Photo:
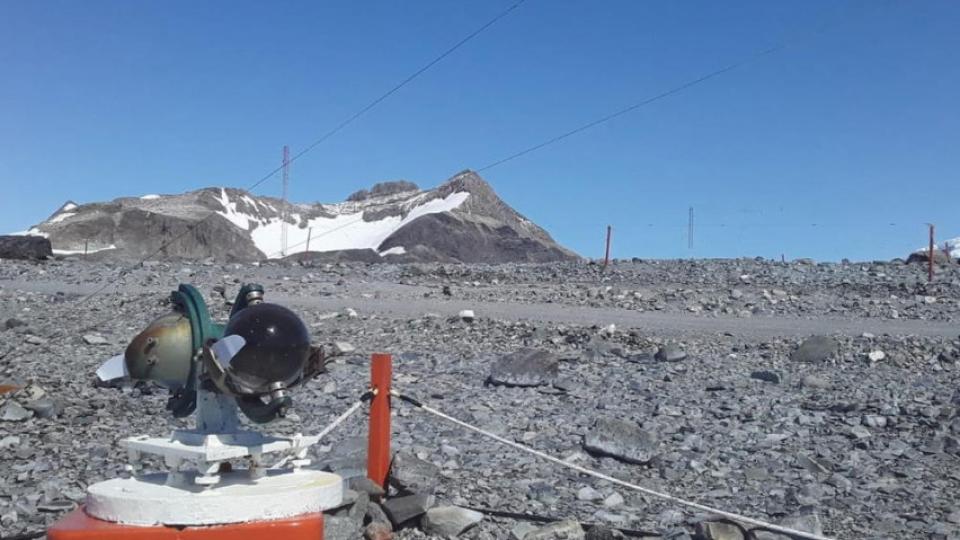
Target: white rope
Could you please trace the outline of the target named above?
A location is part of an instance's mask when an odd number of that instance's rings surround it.
[[[365,404],[366,400],[362,397],[343,413],[336,418],[317,435],[313,437],[318,442],[325,436],[338,427],[361,408]],[[278,469],[283,467],[295,457],[292,455],[288,455],[269,468],[274,469]],[[375,396],[377,392],[375,388],[370,393]]]
[[[319,441],[321,439],[339,426],[358,410],[366,402],[362,401],[358,401],[349,408],[324,429],[316,436]]]
[[[514,442],[452,417],[415,400],[411,401],[408,397],[406,401],[422,410],[467,429],[517,449],[570,469],[631,489],[684,506],[713,514],[735,521],[744,523],[793,536],[815,540],[834,540],[828,537],[789,528],[733,513],[683,499],[615,478],[611,476],[574,464],[562,460],[522,444]],[[401,399],[405,397],[394,390],[390,393]]]

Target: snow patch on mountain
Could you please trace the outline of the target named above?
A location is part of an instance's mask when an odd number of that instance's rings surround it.
[[[61,212],[48,221],[48,223],[58,223],[75,215],[76,215],[76,212]]]
[[[49,238],[49,234],[41,231],[37,227],[33,227],[28,230],[9,233],[12,236],[38,236],[46,238]]]
[[[148,194],[140,197],[141,200],[151,200],[160,199],[161,197],[160,195],[156,194]]]
[[[378,253],[382,256],[393,255],[401,255],[406,254],[406,249],[402,246],[396,246],[380,252]]]
[[[308,243],[310,251],[321,252],[360,249],[370,249],[377,250],[381,243],[401,227],[424,215],[451,211],[465,202],[470,194],[466,192],[454,192],[443,198],[435,198],[424,201],[427,197],[418,197],[409,202],[410,208],[405,216],[389,216],[373,221],[364,220],[364,211],[378,204],[383,205],[386,200],[349,202],[323,206],[324,211],[334,215],[308,218],[295,211],[288,216],[287,231],[287,247],[285,253],[282,244],[283,219],[276,217],[265,217],[251,214],[241,209],[273,208],[269,204],[261,203],[247,195],[232,198],[226,189],[221,189],[215,199],[223,209],[215,212],[244,231],[248,231],[255,246],[269,258],[278,258],[307,251]],[[404,254],[396,249],[387,251],[394,254]]]
[[[52,252],[56,255],[68,255],[91,254],[99,252],[117,249],[115,245],[111,244],[111,245],[105,247],[99,248],[92,248],[85,250],[81,249],[77,250],[57,249],[53,249]]]

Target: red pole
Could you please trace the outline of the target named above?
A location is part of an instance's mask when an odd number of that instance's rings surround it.
[[[929,224],[929,240],[928,263],[928,281],[931,282],[933,281],[934,271],[934,224]]]
[[[610,248],[612,231],[612,226],[608,225],[607,229],[606,242],[606,247],[604,263],[604,268],[605,270],[609,263],[610,252]]]
[[[381,353],[374,353],[371,359],[371,387],[377,391],[371,403],[367,457],[367,477],[380,486],[386,488],[387,478],[391,459],[390,440],[390,415],[391,411],[390,396],[392,373],[392,355]]]

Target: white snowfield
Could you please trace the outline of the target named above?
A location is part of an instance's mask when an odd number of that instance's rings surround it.
[[[321,252],[354,249],[370,249],[377,250],[382,243],[397,230],[418,218],[430,214],[447,212],[460,206],[469,196],[469,192],[455,192],[442,199],[434,199],[418,204],[425,196],[412,199],[406,216],[393,216],[374,221],[364,221],[362,209],[352,213],[341,213],[345,208],[333,206],[335,217],[319,217],[305,220],[299,213],[291,213],[287,228],[287,248],[285,254],[281,242],[282,220],[278,218],[263,218],[238,211],[237,202],[230,199],[226,190],[222,189],[218,200],[224,209],[218,213],[236,226],[250,233],[255,246],[269,258],[278,258],[288,255],[307,251],[309,237],[309,249],[313,252]],[[407,251],[402,246],[396,246],[380,254],[402,254]],[[245,196],[245,202],[256,208],[257,203]]]
[[[936,243],[934,248],[943,251],[945,251],[951,258],[960,258],[960,237],[959,237]],[[929,251],[929,246],[926,246],[915,251],[919,253],[925,253]]]
[[[48,223],[57,223],[75,215],[76,215],[76,212],[69,212],[65,211],[58,214],[48,221]]]
[[[52,252],[57,255],[72,255],[85,254],[84,249],[52,249]],[[112,250],[117,248],[112,244],[106,247],[94,248],[89,248],[86,250],[86,254],[92,254],[98,252]]]

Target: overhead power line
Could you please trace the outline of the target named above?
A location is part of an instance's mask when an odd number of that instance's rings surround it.
[[[483,172],[554,144],[575,135],[659,101],[690,89],[782,50],[800,39],[789,42],[785,41],[757,51],[725,66],[714,70],[608,114],[538,143],[497,160],[477,169],[478,172]],[[826,24],[822,24],[809,32],[809,36],[823,33],[831,26],[838,24],[841,20],[835,20]]]
[[[479,27],[461,39],[372,101],[325,133],[279,166],[273,169],[247,187],[245,191],[251,192],[289,165],[326,141],[420,76],[467,43],[475,38],[511,13],[523,4],[527,0],[518,0]],[[203,218],[188,226],[185,230],[164,242],[157,248],[140,259],[133,265],[120,272],[119,278],[161,253],[173,244],[186,236],[217,213],[213,211]],[[108,282],[83,298],[83,302],[100,293],[113,283]]]
[[[270,171],[248,186],[245,191],[251,192],[278,173],[286,166],[305,155],[342,130],[456,51],[520,7],[527,0],[517,0],[478,28],[471,32],[395,85],[325,133],[291,158]],[[114,279],[108,281],[90,293],[76,301],[81,304],[85,304],[91,299],[119,281],[124,276],[165,250],[176,242],[185,237],[206,221],[216,215],[217,211],[212,211],[203,218],[189,225],[180,233],[165,241],[157,248],[141,258],[134,264],[122,269]],[[114,316],[99,322],[96,327],[118,317]],[[62,331],[48,337],[48,340],[61,337]],[[16,347],[3,354],[4,358],[20,348]]]

